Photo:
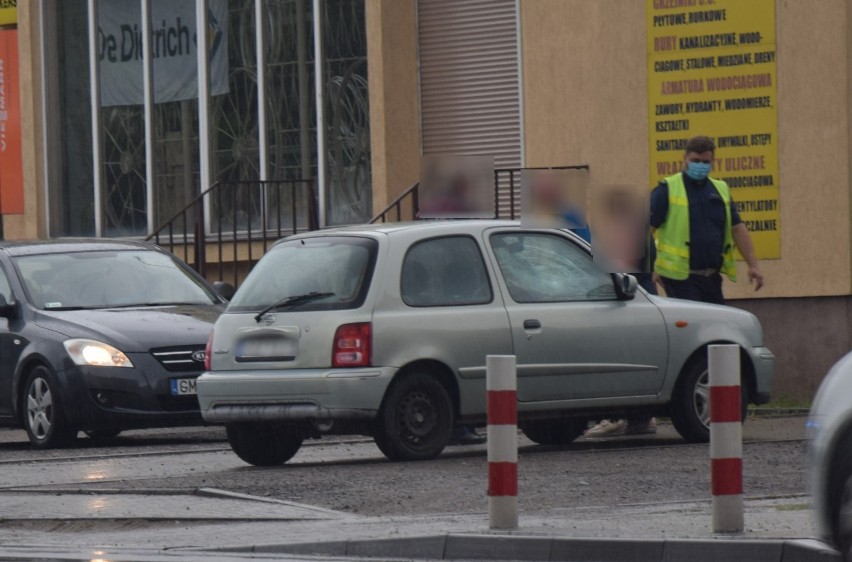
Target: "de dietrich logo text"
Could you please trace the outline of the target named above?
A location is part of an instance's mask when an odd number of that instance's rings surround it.
[[[189,56],[194,53],[197,42],[196,35],[185,22],[190,21],[177,16],[171,21],[161,20],[158,27],[152,26],[151,37],[151,46],[152,58]],[[144,52],[142,34],[139,22],[119,24],[119,33],[105,33],[100,25],[98,29],[99,61],[124,62],[142,60]],[[211,59],[217,52],[223,37],[222,29],[212,12],[208,10],[208,38]]]

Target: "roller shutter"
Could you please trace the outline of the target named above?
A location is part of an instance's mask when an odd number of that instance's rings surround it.
[[[516,0],[418,0],[418,30],[423,154],[493,155],[496,168],[520,168],[522,164],[521,121],[517,7]],[[509,216],[510,198],[509,174],[501,175],[499,195],[500,216]],[[520,175],[515,174],[515,199],[518,210]]]

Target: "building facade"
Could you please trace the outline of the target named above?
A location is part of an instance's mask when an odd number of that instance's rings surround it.
[[[183,0],[32,0],[18,2],[15,24],[19,59],[21,154],[21,207],[2,211],[6,238],[61,236],[145,236],[213,182],[317,178],[325,225],[367,221],[418,180],[421,154],[493,154],[496,166],[508,168],[588,164],[591,183],[651,186],[680,160],[683,139],[697,133],[717,137],[721,162],[715,173],[728,180],[757,241],[767,287],[755,294],[743,280],[725,285],[732,304],[755,312],[765,325],[767,343],[779,355],[776,395],[808,400],[829,366],[852,347],[852,186],[850,181],[852,10],[849,0],[717,1],[710,7],[691,0]],[[145,21],[153,34],[142,36]]]

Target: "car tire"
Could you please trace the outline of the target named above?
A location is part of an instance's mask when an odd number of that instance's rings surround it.
[[[440,382],[430,375],[423,373],[412,373],[403,376],[394,382],[388,390],[377,418],[374,435],[376,443],[383,454],[390,459],[396,461],[411,461],[435,458],[443,451],[449,441],[453,425],[453,408],[448,392]]]
[[[36,366],[29,373],[25,380],[21,406],[21,412],[24,426],[31,444],[36,449],[60,448],[69,445],[76,438],[77,430],[70,426],[62,405],[63,400],[52,372],[44,366]]]
[[[276,466],[286,463],[297,453],[303,443],[303,438],[299,433],[291,431],[284,427],[260,423],[233,423],[226,425],[226,433],[229,444],[238,457],[247,463],[256,466]]]
[[[852,433],[848,433],[838,441],[834,449],[837,453],[832,463],[828,487],[826,491],[825,504],[828,510],[828,519],[830,523],[832,542],[834,546],[841,554],[845,562],[852,560]]]
[[[671,417],[673,425],[680,435],[689,442],[702,443],[709,441],[709,420],[710,416],[708,360],[706,354],[703,353],[691,361],[685,368],[675,386],[671,402]],[[743,384],[741,388],[742,404],[741,419],[744,423],[747,414],[748,396],[747,386]]]
[[[544,445],[566,445],[571,443],[583,434],[586,424],[579,420],[572,418],[561,418],[563,419],[540,420],[525,421],[520,424],[520,427],[526,437],[537,444]]]

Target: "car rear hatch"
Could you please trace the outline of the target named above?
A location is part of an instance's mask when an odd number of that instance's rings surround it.
[[[378,242],[374,238],[362,236],[317,236],[284,241],[276,245],[257,265],[235,295],[226,311],[217,322],[212,339],[210,371],[238,371],[369,366],[371,347],[371,312],[366,303],[378,253]]]

